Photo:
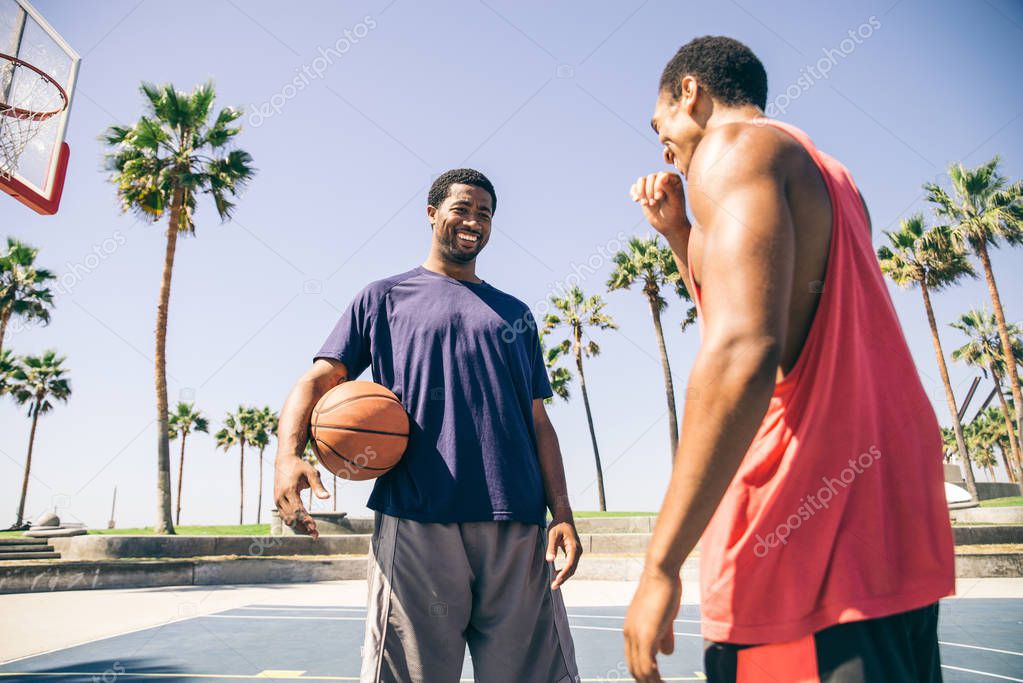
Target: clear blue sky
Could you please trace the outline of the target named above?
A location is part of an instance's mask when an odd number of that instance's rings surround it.
[[[418,3],[408,0],[304,4],[210,0],[169,3],[152,0],[88,4],[38,0],[37,7],[84,57],[68,133],[73,152],[63,204],[57,217],[38,217],[13,201],[0,201],[0,231],[41,247],[39,262],[66,279],[49,327],[9,331],[7,345],[22,354],[55,347],[69,359],[74,397],[40,420],[26,515],[31,518],[56,504],[63,517],[105,527],[115,484],[118,526],[153,524],[155,505],[155,408],[151,354],[165,230],[122,214],[101,165],[99,134],[109,124],[134,122],[143,111],[140,81],[172,82],[181,90],[214,77],[220,105],[238,105],[250,113],[238,143],[253,155],[259,174],[240,201],[235,221],[221,226],[209,202],[198,208],[196,238],[179,242],[172,292],[168,343],[170,400],[191,396],[217,427],[225,412],[240,403],[279,406],[353,294],[369,281],[421,264],[430,245],[424,195],[434,175],[450,167],[472,165],[492,177],[500,197],[493,238],[479,261],[478,274],[535,307],[581,266],[585,291],[602,292],[611,266],[598,255],[619,235],[648,232],[626,191],[634,177],[663,167],[649,122],[661,67],[683,42],[707,33],[731,35],[749,44],[767,66],[772,101],[853,31],[869,35],[837,58],[829,74],[788,102],[782,118],[806,129],[817,144],[849,166],[871,209],[876,243],[906,215],[927,208],[920,187],[956,159],[975,166],[999,152],[1008,176],[1023,176],[1023,92],[1016,86],[1023,42],[1023,8],[1006,0],[964,4],[913,0],[850,3],[506,2]],[[622,330],[597,336],[604,353],[586,366],[611,509],[656,509],[670,472],[662,379],[649,312],[638,291],[604,295]],[[233,523],[238,517],[238,454],[215,451],[212,437],[197,435],[188,443],[182,523]],[[573,401],[550,408],[563,448],[575,508],[595,509],[594,465],[578,388]],[[30,424],[21,408],[0,401],[0,526],[14,521]],[[943,421],[947,412],[919,292],[892,292],[925,385]],[[664,321],[679,397],[698,344],[696,331],[677,332],[684,306],[673,302]],[[979,280],[937,296],[936,311],[948,352],[959,340],[946,323],[988,298]],[[1021,251],[1000,250],[993,261],[1010,320],[1023,318]],[[342,486],[339,508],[364,515],[368,484]],[[246,519],[254,521],[256,460],[247,457]],[[953,364],[953,380],[961,397],[974,375]],[[272,451],[266,452],[264,510],[271,506]],[[265,103],[282,105],[270,116],[250,115]],[[286,87],[298,75],[306,81],[301,89]]]

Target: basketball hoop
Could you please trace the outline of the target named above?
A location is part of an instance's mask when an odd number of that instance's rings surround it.
[[[52,77],[33,65],[19,58],[0,53],[0,177],[9,181],[17,169],[19,160],[27,145],[40,130],[44,122],[68,108],[69,100],[64,88]]]

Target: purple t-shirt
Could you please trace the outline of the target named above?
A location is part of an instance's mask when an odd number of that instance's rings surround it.
[[[526,304],[488,284],[461,281],[420,267],[370,284],[356,295],[315,357],[333,358],[344,363],[352,380],[370,366],[374,381],[392,390],[409,413],[411,430],[407,451],[398,465],[377,480],[367,507],[387,514],[423,522],[459,522],[507,520],[545,525],[545,499],[535,439],[532,401],[552,395],[534,320]]]

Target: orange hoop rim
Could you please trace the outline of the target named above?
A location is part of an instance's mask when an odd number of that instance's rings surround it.
[[[63,87],[51,76],[27,61],[4,53],[0,53],[0,61],[7,60],[18,66],[26,67],[40,76],[57,89],[63,103],[60,107],[51,111],[38,112],[13,106],[0,101],[0,115],[9,116],[23,120],[44,121],[65,110],[68,105],[68,96]]]

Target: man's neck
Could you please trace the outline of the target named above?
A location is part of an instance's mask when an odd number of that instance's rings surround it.
[[[735,107],[724,107],[719,104],[715,104],[714,110],[704,126],[705,131],[709,131],[717,127],[738,122],[747,122],[755,118],[761,117],[765,116],[764,112],[754,105],[746,105]]]
[[[435,253],[431,252],[422,266],[427,269],[447,276],[454,279],[478,283],[482,281],[476,276],[475,267],[475,259],[467,263],[456,263],[445,260]]]

